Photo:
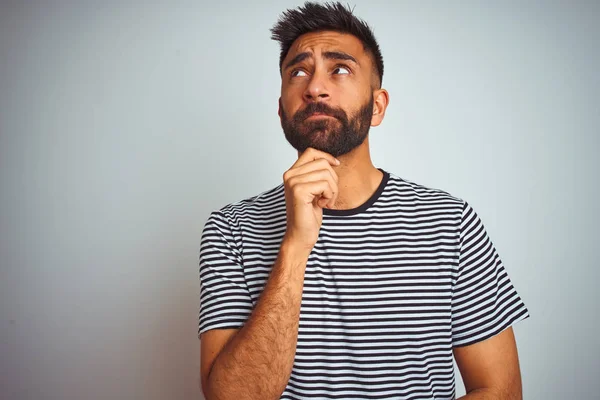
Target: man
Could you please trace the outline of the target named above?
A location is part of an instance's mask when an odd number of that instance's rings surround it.
[[[369,27],[339,3],[321,5],[307,2],[303,7],[287,11],[271,31],[281,45],[281,91],[279,115],[286,138],[298,151],[298,159],[283,175],[283,183],[270,190],[212,212],[205,225],[200,248],[200,303],[201,373],[202,389],[207,399],[453,399],[455,395],[453,356],[457,361],[467,392],[465,399],[521,399],[521,378],[512,324],[529,316],[528,311],[513,287],[497,253],[475,211],[466,202],[443,191],[418,185],[374,166],[369,156],[368,131],[382,122],[390,96],[382,87],[383,63],[379,47]]]

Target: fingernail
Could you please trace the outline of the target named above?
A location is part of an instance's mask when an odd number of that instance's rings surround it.
[[[337,157],[335,160],[338,166],[339,165],[341,164],[340,160],[337,159]]]

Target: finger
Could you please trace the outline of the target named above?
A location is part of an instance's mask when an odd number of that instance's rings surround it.
[[[313,148],[309,148],[303,152],[292,166],[294,168],[305,164],[312,161],[322,158],[328,161],[330,164],[335,166],[340,165],[339,161],[333,155]]]
[[[318,200],[317,205],[321,208],[330,208],[329,204],[330,200],[323,197]]]
[[[333,194],[331,199],[334,202],[337,198],[338,192],[338,184],[336,180],[332,175],[330,170],[327,169],[323,170],[311,171],[307,173],[291,177],[288,181],[288,186],[292,187],[296,185],[305,183],[323,181],[327,181]]]
[[[287,171],[284,175],[284,181],[294,176],[306,174],[313,171],[324,170],[328,170],[331,175],[336,183],[339,180],[338,175],[328,161],[324,159],[318,159],[307,163],[301,166],[293,168]]]
[[[334,197],[333,191],[330,185],[330,182],[326,180],[322,180],[320,181],[313,181],[300,183],[295,186],[295,191],[297,191],[299,200],[305,203],[313,203],[315,199],[325,198],[327,202]]]
[[[314,197],[318,197],[326,199],[326,202],[333,198],[333,191],[330,185],[329,181],[324,180],[310,183],[306,183],[307,186],[311,193]]]

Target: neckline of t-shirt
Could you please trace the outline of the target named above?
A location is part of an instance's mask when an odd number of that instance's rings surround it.
[[[361,213],[365,211],[373,205],[378,199],[384,190],[387,183],[389,179],[389,173],[381,168],[376,168],[383,173],[382,179],[378,187],[368,200],[361,205],[357,207],[350,209],[331,209],[323,208],[323,215],[342,216],[346,216],[355,215]]]

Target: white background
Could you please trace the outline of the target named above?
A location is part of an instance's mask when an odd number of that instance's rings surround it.
[[[198,260],[200,233],[210,211],[277,186],[285,170],[295,161],[296,153],[285,141],[277,115],[279,49],[268,31],[284,9],[302,4],[290,1],[236,2],[107,2],[9,1],[0,6],[0,398],[4,399],[199,399],[199,342],[196,335],[199,297]],[[598,264],[600,112],[600,6],[598,2],[478,2],[355,1],[355,14],[372,24],[386,63],[383,83],[391,98],[384,124],[370,131],[374,165],[421,184],[442,189],[468,201],[482,218],[516,288],[530,310],[531,318],[515,325],[526,399],[592,399],[600,392]]]

